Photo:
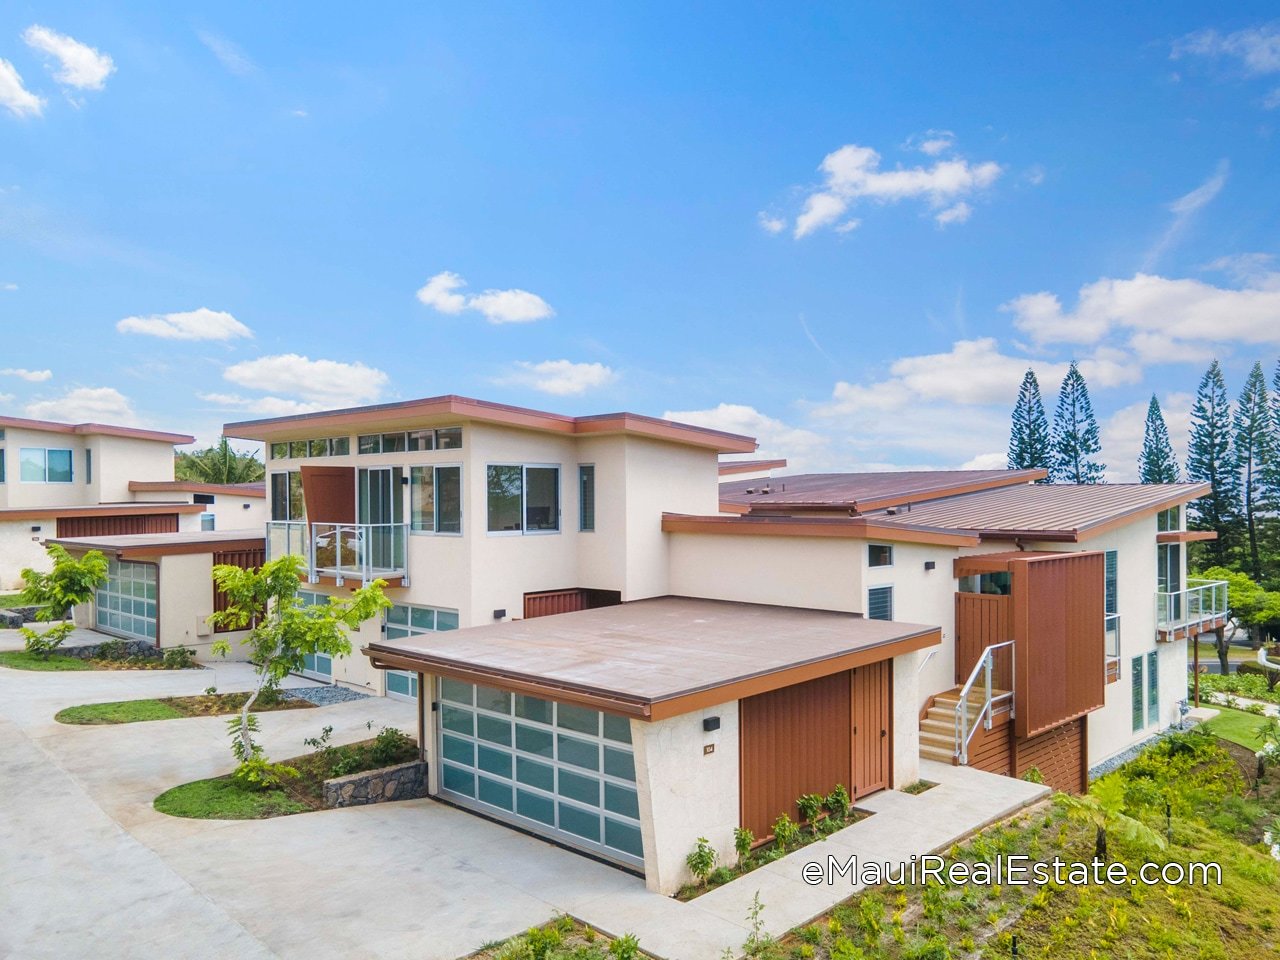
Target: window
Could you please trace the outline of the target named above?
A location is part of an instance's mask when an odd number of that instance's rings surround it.
[[[1132,728],[1134,732],[1142,730],[1144,726],[1145,713],[1144,692],[1144,668],[1145,656],[1139,655],[1131,660],[1131,700]]]
[[[330,455],[330,443],[328,439],[314,439],[308,441],[308,457],[324,457]]]
[[[990,573],[977,574],[959,578],[959,591],[967,593],[978,593],[990,595],[1008,595],[1011,591],[1011,576],[1006,570]]]
[[[893,547],[890,545],[878,544],[868,544],[868,567],[888,567],[893,565]]]
[[[893,620],[893,588],[889,586],[870,588],[868,592],[867,618],[881,620]]]
[[[1104,601],[1106,614],[1118,614],[1117,577],[1117,550],[1107,550],[1104,555]]]
[[[85,483],[89,485],[92,481],[92,468],[93,462],[91,449],[86,449],[85,454]]]
[[[492,465],[487,469],[488,527],[489,532],[555,532],[559,530],[559,466]]]
[[[418,532],[451,533],[456,534],[461,532],[461,466],[422,467],[414,466],[410,471],[411,530]]]
[[[350,438],[346,436],[330,438],[330,454],[334,456],[344,456],[350,454]]]
[[[289,455],[289,444],[286,442],[274,442],[269,445],[269,455],[270,459],[287,459]]]
[[[381,452],[385,453],[402,452],[407,451],[407,441],[405,433],[390,433],[382,435],[381,444]]]
[[[1157,530],[1161,532],[1178,531],[1181,529],[1181,524],[1180,507],[1176,506],[1160,512],[1157,516]]]
[[[407,449],[411,451],[429,451],[435,449],[435,435],[433,430],[421,430],[419,431],[412,431],[407,434]]]
[[[450,449],[460,449],[462,445],[462,427],[450,427],[449,428],[427,429],[407,432],[362,435],[357,438],[357,449],[359,454],[371,454],[413,451],[424,451]]]
[[[363,435],[358,437],[358,445],[357,449],[359,454],[374,454],[382,452],[382,435]]]
[[[595,465],[579,465],[579,497],[580,531],[591,532],[595,530]]]
[[[3,428],[0,428],[0,483],[5,483],[5,461],[3,441],[5,437],[5,433]]]
[[[197,493],[193,495],[193,504],[212,505],[215,503],[215,496],[211,494],[205,494]]]
[[[289,453],[291,458],[305,458],[308,453],[309,443],[305,440],[289,442]]]
[[[1147,655],[1147,723],[1150,725],[1159,723],[1159,678],[1158,651],[1152,650]]]
[[[20,448],[20,478],[23,483],[71,483],[73,478],[72,451],[68,449]]]
[[[400,604],[394,604],[387,610],[384,631],[387,640],[393,640],[438,631],[458,629],[458,616],[457,611]],[[416,700],[418,693],[418,681],[415,673],[405,671],[387,670],[385,675],[387,695]]]
[[[305,503],[303,495],[301,472],[297,471],[271,473],[271,519],[277,521],[305,521]]]
[[[215,531],[215,515],[212,513],[204,513],[200,515],[200,529],[204,532]]]

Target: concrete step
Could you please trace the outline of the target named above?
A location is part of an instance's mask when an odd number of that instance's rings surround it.
[[[949,751],[930,746],[922,743],[920,750],[920,757],[948,764],[955,764],[955,758],[953,754]]]
[[[918,724],[922,734],[928,731],[947,737],[954,738],[955,732],[955,724],[953,715],[943,718],[935,717],[931,714]]]

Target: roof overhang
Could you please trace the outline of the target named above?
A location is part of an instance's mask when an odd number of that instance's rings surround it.
[[[200,504],[131,502],[120,504],[103,504],[84,506],[40,507],[0,509],[0,521],[36,519],[54,519],[62,517],[99,517],[174,514],[191,514],[205,512],[205,506]]]
[[[721,461],[719,465],[719,476],[725,476],[746,473],[762,472],[777,469],[784,469],[789,462],[785,459],[765,459],[758,460]]]
[[[427,422],[476,421],[564,435],[583,436],[626,434],[713,449],[720,453],[751,453],[758,447],[754,438],[626,412],[578,417],[550,413],[452,395],[226,424],[223,431],[225,436],[262,441],[304,439],[328,432],[355,432],[361,429],[409,429]]]
[[[251,484],[222,484],[180,480],[168,481],[140,481],[134,480],[128,482],[128,489],[132,492],[177,492],[240,496],[252,498],[266,498],[265,483]]]
[[[160,556],[188,555],[261,550],[265,548],[265,538],[234,534],[213,535],[209,533],[185,533],[120,535],[116,536],[69,538],[51,538],[47,542],[60,545],[72,552],[96,550],[122,560],[152,558]]]
[[[1189,530],[1187,531],[1170,531],[1158,532],[1156,538],[1158,543],[1185,543],[1218,540],[1218,531],[1204,530]]]
[[[738,516],[691,515],[663,513],[662,530],[668,533],[679,533],[799,537],[827,537],[921,543],[956,547],[975,546],[981,543],[978,535],[970,532],[918,526],[903,523],[878,521],[863,517],[834,517]]]
[[[4,416],[0,416],[0,428],[29,429],[35,431],[87,436],[99,435],[164,442],[173,445],[183,445],[195,443],[195,436],[123,426],[94,423],[73,424],[60,422]]]
[[[415,637],[398,643],[376,642],[362,648],[374,666],[440,676],[571,703],[649,721],[662,720],[877,662],[941,643],[939,627],[865,619],[855,614],[667,597],[523,621],[515,621]],[[776,643],[779,630],[786,632],[790,623],[789,642],[784,648]]]

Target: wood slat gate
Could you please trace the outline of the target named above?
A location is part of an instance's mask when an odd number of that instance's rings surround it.
[[[891,779],[891,729],[892,661],[881,661],[851,670],[852,740],[851,744],[852,782],[848,787],[855,799],[888,787]]]

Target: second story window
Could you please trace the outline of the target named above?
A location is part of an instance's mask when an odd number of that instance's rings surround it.
[[[20,480],[25,483],[71,483],[73,479],[72,451],[68,449],[20,448]]]
[[[560,467],[551,465],[490,465],[487,469],[487,530],[493,533],[543,533],[559,531],[559,487]]]
[[[595,466],[590,464],[579,465],[579,501],[580,531],[592,533],[595,529]]]
[[[461,532],[461,466],[415,466],[410,469],[410,502],[411,530],[415,532],[456,534]]]
[[[868,619],[887,620],[893,620],[893,588],[888,586],[869,588],[866,615]]]
[[[271,473],[271,520],[276,521],[305,521],[305,505],[303,495],[302,480],[300,471]]]
[[[893,566],[893,546],[884,544],[868,544],[868,567],[889,567]]]
[[[1162,511],[1157,514],[1157,528],[1158,532],[1164,532],[1177,531],[1181,530],[1181,512],[1180,507],[1176,506]]]

